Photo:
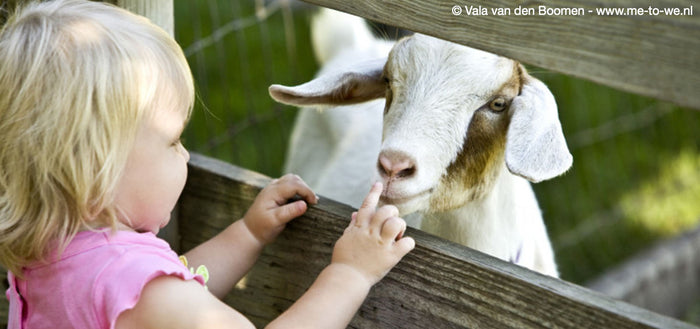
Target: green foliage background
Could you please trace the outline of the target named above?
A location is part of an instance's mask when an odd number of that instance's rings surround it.
[[[531,67],[531,72],[547,84],[557,98],[561,122],[574,158],[574,166],[566,175],[534,186],[548,227],[563,279],[583,283],[654,242],[695,226],[700,218],[700,133],[700,111],[679,108],[667,103],[618,91],[589,82]],[[317,69],[309,41],[309,10],[256,11],[255,1],[199,0],[195,1],[175,1],[176,39],[186,51],[196,80],[199,100],[185,135],[185,144],[190,150],[225,160],[270,176],[279,176],[296,110],[276,104],[268,97],[267,88],[272,83],[297,84],[311,79]],[[238,22],[236,31],[222,36],[214,43],[195,51],[201,41],[229,22]]]

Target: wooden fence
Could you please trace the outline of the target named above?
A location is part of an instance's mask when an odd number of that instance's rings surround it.
[[[611,298],[571,283],[545,276],[422,232],[409,228],[407,234],[416,240],[417,246],[372,291],[351,324],[352,328],[658,328],[689,328],[693,326]],[[275,243],[266,248],[250,274],[227,297],[225,301],[262,326],[281,313],[308,288],[321,269],[329,263],[333,245],[348,224],[352,208],[324,198],[318,205],[310,207],[306,215],[291,222]],[[193,154],[190,164],[189,178],[178,206],[182,249],[187,250],[209,238],[243,215],[259,190],[268,183],[269,178],[217,160]]]
[[[669,316],[681,318],[693,318],[696,325],[700,319],[699,309],[694,316],[688,316],[695,310],[694,306],[700,301],[700,225],[694,229],[668,240],[662,241],[609,270],[591,282],[586,283],[586,287],[601,292],[616,299],[626,301]]]
[[[379,1],[375,0],[303,0],[311,3],[339,10],[375,21],[434,36],[494,53],[540,67],[582,78],[627,91],[673,102],[700,110],[700,22],[698,8],[693,8],[694,1],[670,0],[643,2],[632,0],[539,0],[514,1],[510,0],[424,0],[420,1],[406,0]],[[540,6],[553,10],[564,8],[582,8],[585,14],[579,16],[547,14],[539,15]],[[596,11],[605,8],[634,8],[636,15],[598,15]],[[487,15],[467,15],[467,6],[487,8]],[[515,15],[517,7],[535,9],[535,15]],[[491,9],[511,9],[511,14],[494,14]],[[663,9],[681,9],[678,14],[665,15]],[[453,15],[453,6],[460,6],[461,15]]]
[[[371,292],[349,327],[355,328],[561,328],[696,328],[690,325],[614,299],[570,283],[545,276],[422,232],[409,228],[406,234],[416,239],[416,249],[407,255]],[[265,248],[257,264],[224,300],[243,313],[261,328],[291,305],[309,286],[330,260],[333,245],[348,224],[352,208],[323,197],[318,205],[310,207],[305,215],[291,222],[274,243]],[[269,178],[218,160],[193,153],[189,165],[189,177],[177,207],[180,251],[188,250],[213,236],[244,214],[261,188],[269,182]],[[7,301],[3,299],[0,305],[0,325],[7,323]]]

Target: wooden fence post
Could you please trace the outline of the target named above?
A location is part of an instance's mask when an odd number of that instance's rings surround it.
[[[173,0],[112,0],[107,2],[113,3],[130,11],[146,17],[150,19],[154,23],[162,28],[172,36],[174,36],[174,5]]]

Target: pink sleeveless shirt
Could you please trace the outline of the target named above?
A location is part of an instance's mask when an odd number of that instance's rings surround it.
[[[10,287],[6,293],[10,303],[8,329],[71,328],[113,328],[120,313],[134,307],[144,286],[151,280],[162,275],[170,275],[186,280],[194,279],[204,285],[202,276],[192,274],[179,260],[176,254],[165,241],[158,238],[152,233],[142,233],[119,231],[113,234],[109,231],[82,231],[73,239],[57,261],[27,267],[24,271],[25,278],[21,280],[9,273]]]

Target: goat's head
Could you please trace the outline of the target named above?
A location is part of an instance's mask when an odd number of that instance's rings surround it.
[[[534,182],[552,178],[566,171],[573,163],[559,123],[555,100],[545,85],[529,75],[519,63],[496,55],[422,35],[415,35],[398,41],[387,58],[364,62],[348,68],[327,70],[319,77],[305,84],[294,87],[270,86],[270,93],[275,100],[294,105],[345,105],[385,97],[383,140],[377,164],[377,174],[385,184],[382,202],[397,205],[403,215],[415,211],[442,211],[456,208],[487,193],[504,165],[513,173]]]

